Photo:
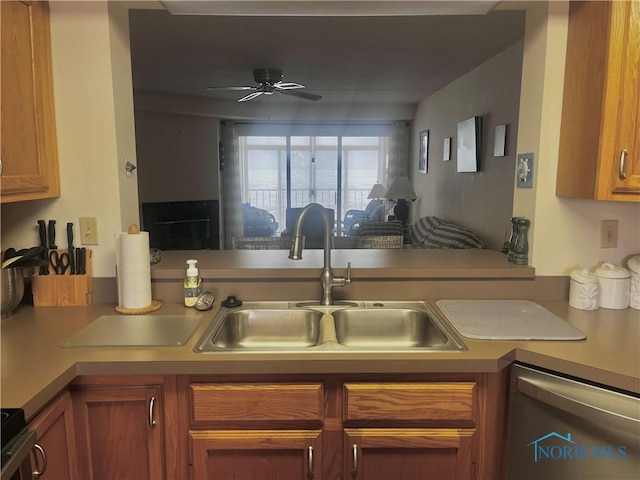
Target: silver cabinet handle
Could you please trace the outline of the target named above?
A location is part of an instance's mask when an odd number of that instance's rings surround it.
[[[307,478],[312,479],[314,475],[314,464],[313,451],[313,447],[308,445],[307,456],[308,465]]]
[[[351,474],[353,478],[357,477],[358,473],[358,448],[357,444],[353,444],[352,449],[352,465]]]
[[[552,385],[546,385],[545,382],[536,381],[519,377],[517,380],[517,387],[519,391],[533,398],[559,409],[583,418],[592,423],[599,423],[604,424],[612,428],[627,432],[636,435],[640,426],[640,419],[626,416],[579,400],[568,396],[553,390]]]
[[[619,165],[619,178],[622,180],[626,179],[627,176],[625,172],[625,163],[628,152],[626,149],[623,149],[620,156]]]
[[[36,478],[42,475],[46,472],[48,463],[46,455],[44,450],[41,445],[40,446],[37,442],[34,446],[34,450],[37,450],[40,454],[42,458],[41,468],[37,469],[32,472],[33,477]],[[34,462],[37,464],[40,462]]]
[[[150,399],[149,404],[149,416],[148,421],[149,427],[154,428],[157,424],[156,420],[154,418],[155,398],[153,395]]]

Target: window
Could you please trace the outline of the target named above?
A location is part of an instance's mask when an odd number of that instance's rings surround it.
[[[254,206],[268,211],[274,215],[279,224],[279,231],[285,229],[286,208],[300,207],[313,202],[319,203],[328,208],[334,209],[336,219],[341,219],[348,209],[364,209],[368,202],[367,195],[376,182],[384,183],[386,176],[389,134],[379,126],[368,127],[288,126],[275,127],[270,125],[262,128],[255,126],[249,131],[239,135],[239,156],[241,164],[242,188],[242,200]],[[283,136],[278,130],[288,130]],[[330,130],[341,130],[334,134]]]

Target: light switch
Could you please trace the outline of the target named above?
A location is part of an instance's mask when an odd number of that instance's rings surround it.
[[[79,217],[80,236],[80,240],[82,245],[98,245],[98,240],[97,217]]]

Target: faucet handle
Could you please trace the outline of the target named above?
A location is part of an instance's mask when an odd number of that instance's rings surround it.
[[[345,283],[346,285],[350,285],[351,283],[351,262],[348,262],[347,265],[347,274],[345,279]]]

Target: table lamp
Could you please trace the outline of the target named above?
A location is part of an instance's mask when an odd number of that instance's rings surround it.
[[[406,201],[413,201],[418,197],[414,191],[408,178],[404,176],[399,176],[395,177],[385,194],[384,197],[391,200],[396,200],[397,202],[393,209],[395,217],[403,223],[403,225],[407,223],[409,211],[409,205]]]

